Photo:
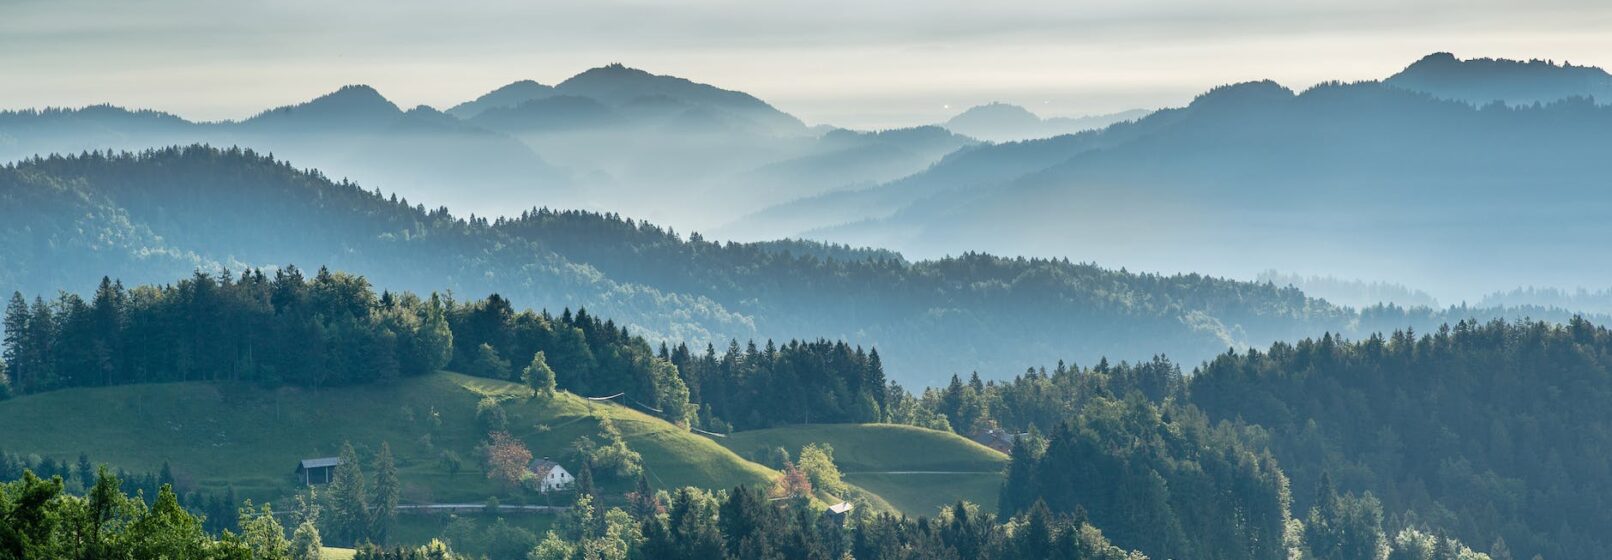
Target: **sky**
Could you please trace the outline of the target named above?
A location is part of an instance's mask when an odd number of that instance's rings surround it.
[[[1045,116],[1073,116],[1182,105],[1211,86],[1267,78],[1298,89],[1326,80],[1381,79],[1430,52],[1447,51],[1462,57],[1540,58],[1612,67],[1612,2],[1589,0],[1494,1],[1180,0],[841,0],[776,2],[771,0],[598,0],[431,2],[412,0],[0,0],[0,109],[104,103],[163,110],[196,120],[241,119],[273,106],[300,102],[351,83],[371,84],[399,105],[445,108],[521,78],[552,84],[588,68],[614,62],[749,92],[813,124],[882,129],[938,122],[973,105],[996,101],[1021,104]]]

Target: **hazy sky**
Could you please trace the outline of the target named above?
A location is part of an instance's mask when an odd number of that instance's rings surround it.
[[[1199,91],[1222,83],[1267,77],[1297,88],[1330,79],[1357,80],[1383,78],[1424,54],[1442,49],[1464,57],[1546,58],[1612,66],[1612,2],[1598,0],[1495,1],[1491,0],[1309,1],[846,0],[777,2],[756,0],[592,0],[463,2],[396,0],[240,1],[226,0],[0,0],[0,108],[80,105],[103,102],[165,110],[196,119],[242,118],[270,106],[299,102],[349,83],[369,83],[400,105],[448,106],[520,78],[552,84],[589,67],[615,62],[750,92],[810,122],[877,128],[938,121],[970,105],[996,100],[1020,103],[1046,115],[1075,115],[1183,104]]]

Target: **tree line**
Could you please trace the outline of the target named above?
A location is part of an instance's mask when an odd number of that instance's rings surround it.
[[[233,487],[226,487],[222,493],[196,490],[182,491],[183,484],[176,480],[170,467],[165,463],[157,472],[132,473],[121,468],[111,471],[132,496],[141,499],[149,505],[163,487],[173,488],[179,504],[202,519],[204,531],[214,534],[227,530],[236,530],[236,511],[241,502]],[[53,458],[0,452],[0,482],[22,479],[26,471],[44,479],[61,478],[65,492],[80,494],[94,487],[102,466],[92,462],[87,454],[81,453],[76,461],[59,461]]]
[[[1038,504],[1098,525],[1115,544],[1157,557],[1226,558],[1384,559],[1529,558],[1541,551],[1529,536],[1563,539],[1561,547],[1600,538],[1560,524],[1556,533],[1530,533],[1514,519],[1505,523],[1519,536],[1493,526],[1497,505],[1509,503],[1515,482],[1493,480],[1493,486],[1447,486],[1449,477],[1474,470],[1475,460],[1422,448],[1414,452],[1435,474],[1404,470],[1407,451],[1395,425],[1407,421],[1421,437],[1453,438],[1458,432],[1418,419],[1445,406],[1464,412],[1465,431],[1495,430],[1485,417],[1518,413],[1503,402],[1488,402],[1480,415],[1475,404],[1450,401],[1452,394],[1505,395],[1483,387],[1497,376],[1507,376],[1510,384],[1541,384],[1531,390],[1542,399],[1561,384],[1590,389],[1582,403],[1557,403],[1556,417],[1591,406],[1610,377],[1598,372],[1604,350],[1576,347],[1564,339],[1602,340],[1605,331],[1580,320],[1558,328],[1545,323],[1490,323],[1492,340],[1509,339],[1523,347],[1509,351],[1534,358],[1531,368],[1558,368],[1545,379],[1533,378],[1491,356],[1470,322],[1430,335],[1429,341],[1462,333],[1470,354],[1459,360],[1467,370],[1424,363],[1424,368],[1446,367],[1441,374],[1422,374],[1420,368],[1371,372],[1384,396],[1351,395],[1329,376],[1353,374],[1316,366],[1314,352],[1352,346],[1333,336],[1274,347],[1271,353],[1229,354],[1185,376],[1178,365],[1161,356],[1137,363],[1099,361],[1086,367],[1059,362],[1053,369],[1034,368],[1006,381],[984,381],[975,375],[913,395],[890,393],[888,407],[967,436],[995,428],[1016,439],[999,502],[1002,517],[1018,516]],[[1581,488],[1588,495],[1575,498],[1578,504],[1595,504],[1604,495],[1597,484],[1546,469],[1533,475],[1549,488]],[[1397,494],[1383,495],[1383,480],[1395,476],[1436,477],[1395,480],[1437,498],[1430,503],[1407,503]],[[1323,426],[1357,426],[1364,446],[1330,450]],[[1384,471],[1362,480],[1362,464],[1394,456],[1393,470]],[[1401,333],[1361,345],[1417,346],[1415,335]],[[1506,422],[1524,424],[1551,417],[1530,410],[1547,405],[1543,399]],[[1305,412],[1293,402],[1347,404],[1352,407]],[[1561,463],[1572,448],[1559,441],[1542,445]],[[1594,419],[1581,427],[1597,434],[1606,422]],[[1488,554],[1469,549],[1463,542],[1488,543]],[[1397,456],[1370,449],[1386,442]],[[1558,506],[1580,512],[1582,506],[1557,501]],[[1554,365],[1556,352],[1572,357]],[[1544,557],[1585,557],[1569,552]]]
[[[707,345],[703,353],[695,354],[684,343],[670,349],[663,345],[659,355],[676,366],[687,382],[692,399],[702,404],[701,422],[716,431],[756,429],[789,424],[878,422],[888,420],[885,409],[887,384],[878,351],[854,347],[844,342],[819,339],[815,341],[790,341],[779,346],[769,339],[761,349],[752,341],[741,348],[737,341],[731,341],[725,352],[718,354],[713,345]]]
[[[1612,556],[1612,470],[1605,457],[1612,440],[1612,332],[1578,317],[1563,324],[1539,322],[1462,322],[1420,335],[1408,329],[1353,342],[1331,335],[1220,356],[1196,372],[1190,385],[1190,402],[1212,418],[1259,430],[1259,442],[1279,457],[1297,489],[1331,485],[1355,493],[1370,492],[1391,525],[1423,524],[1440,527],[1466,542],[1491,543],[1520,558],[1595,558]],[[1307,492],[1295,495],[1295,504],[1307,508],[1324,501]]]
[[[164,484],[150,497],[126,494],[120,478],[102,466],[90,486],[73,493],[60,475],[45,480],[26,470],[17,480],[0,482],[0,560],[64,559],[159,558],[202,560],[320,560],[324,558],[318,534],[307,529],[318,510],[306,508],[294,515],[301,523],[291,537],[267,505],[257,508],[248,500],[226,514],[238,529],[207,530],[205,517],[183,509],[171,484]],[[434,540],[430,545],[416,548],[396,548],[386,551],[371,545],[363,548],[360,557],[432,560],[470,560]]]
[[[75,387],[175,381],[214,381],[316,387],[385,382],[447,368],[480,376],[541,385],[540,390],[562,389],[594,397],[623,393],[633,402],[674,422],[721,429],[766,427],[781,422],[860,422],[884,419],[885,379],[878,355],[837,341],[768,343],[764,352],[752,342],[741,352],[736,340],[720,358],[711,346],[699,357],[680,344],[675,352],[663,346],[658,353],[625,326],[580,309],[554,315],[546,311],[516,311],[509,300],[495,293],[482,300],[457,301],[451,293],[422,298],[409,293],[377,292],[364,277],[321,269],[310,278],[293,265],[270,272],[251,268],[239,274],[197,272],[172,284],[127,287],[106,277],[89,299],[65,291],[50,300],[13,293],[4,312],[4,337],[0,344],[0,397]]]

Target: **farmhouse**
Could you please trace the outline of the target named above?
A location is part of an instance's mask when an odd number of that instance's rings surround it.
[[[854,505],[849,502],[842,501],[827,508],[827,515],[839,521],[843,522],[854,508]]]
[[[997,427],[989,429],[977,430],[969,438],[976,442],[1003,453],[1011,453],[1013,447],[1024,433],[1010,433]]]
[[[564,489],[574,482],[574,477],[559,464],[545,457],[540,459],[533,459],[528,468],[537,484],[539,492],[547,492],[554,490]]]
[[[341,463],[339,457],[326,457],[322,458],[302,459],[296,469],[297,476],[305,485],[322,484],[329,484],[333,478],[333,469]]]

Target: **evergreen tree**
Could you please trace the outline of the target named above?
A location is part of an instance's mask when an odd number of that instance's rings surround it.
[[[176,484],[176,481],[169,463],[165,461],[161,468],[157,482],[159,486],[172,486]]]
[[[1305,544],[1310,548],[1310,558],[1317,560],[1351,560],[1361,558],[1376,558],[1387,546],[1382,527],[1382,509],[1377,499],[1368,492],[1359,498],[1351,494],[1339,495],[1332,486],[1329,476],[1323,475],[1317,494],[1316,506],[1311,509],[1304,527]]]
[[[0,360],[6,364],[14,381],[17,393],[27,393],[31,389],[29,375],[34,364],[30,361],[35,351],[30,345],[33,339],[29,336],[28,323],[32,315],[27,303],[21,293],[14,292],[6,308],[3,323],[3,344],[0,344]]]
[[[75,473],[83,488],[89,488],[93,486],[97,475],[95,467],[91,463],[87,455],[81,452],[77,461]]]
[[[365,477],[355,450],[349,442],[344,442],[332,480],[325,494],[329,502],[328,515],[324,517],[331,534],[344,543],[360,543],[369,536],[370,514]]]
[[[595,486],[594,479],[590,462],[584,459],[576,475],[576,484],[578,499],[585,497],[597,497],[597,490]]]
[[[380,544],[385,544],[390,541],[396,522],[397,509],[401,492],[401,484],[393,457],[388,443],[383,442],[375,460],[375,496],[373,516],[374,521],[372,532],[373,540]]]
[[[476,348],[476,352],[471,372],[479,376],[497,379],[509,379],[511,367],[509,361],[501,357],[496,349],[490,344],[484,343]]]

